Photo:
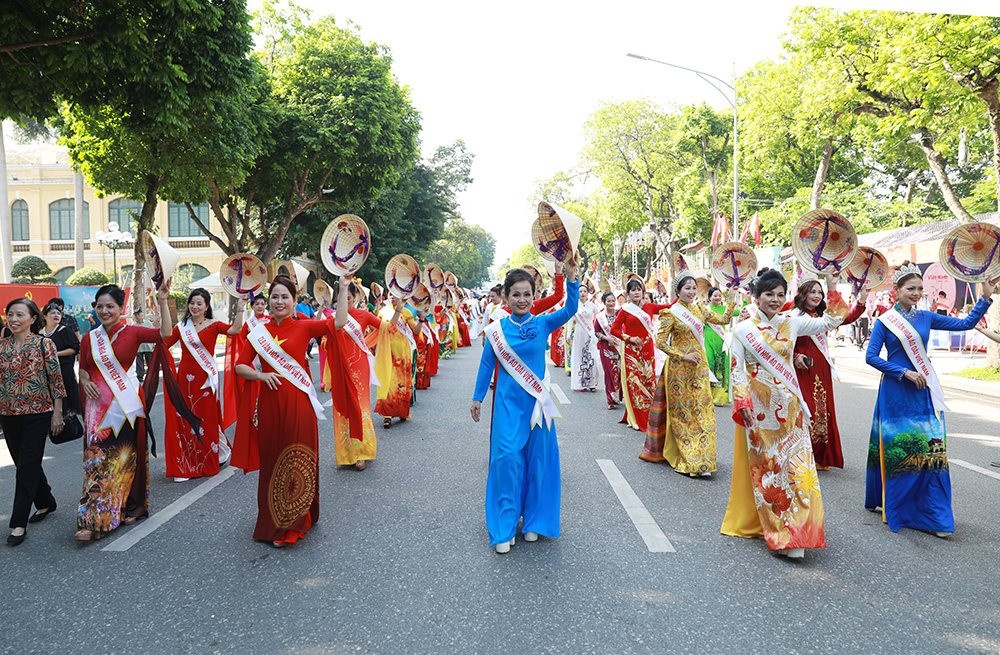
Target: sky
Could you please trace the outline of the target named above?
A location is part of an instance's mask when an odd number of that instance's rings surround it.
[[[530,224],[536,217],[538,183],[558,172],[578,165],[584,144],[584,125],[595,109],[608,102],[645,98],[666,106],[703,102],[722,108],[729,106],[719,92],[693,74],[625,56],[630,52],[696,69],[730,80],[761,60],[778,57],[789,12],[798,3],[784,0],[762,2],[698,0],[692,2],[619,0],[612,2],[571,2],[564,0],[513,0],[498,5],[454,0],[295,0],[316,18],[333,14],[341,25],[353,21],[364,38],[390,48],[394,70],[422,117],[422,151],[428,157],[439,146],[463,139],[474,156],[473,183],[459,198],[462,217],[487,229],[497,238],[496,267],[503,263],[514,248],[530,242]],[[813,4],[848,9],[881,9],[1000,15],[1000,3],[995,0],[880,0],[830,0]]]

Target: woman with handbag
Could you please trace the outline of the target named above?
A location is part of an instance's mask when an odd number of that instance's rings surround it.
[[[14,500],[9,525],[11,533],[6,540],[11,547],[24,542],[27,523],[41,521],[56,509],[56,502],[42,468],[45,443],[49,433],[60,434],[64,426],[63,410],[64,384],[55,345],[38,333],[43,323],[42,315],[35,303],[27,298],[18,298],[7,304],[6,313],[9,335],[0,339],[0,360],[6,363],[0,369],[0,423],[4,431],[7,447],[16,468]],[[28,518],[33,503],[37,511]]]
[[[73,420],[79,421],[76,417],[82,414],[82,407],[80,403],[79,390],[75,373],[74,366],[80,347],[79,340],[72,328],[62,324],[63,310],[58,304],[50,301],[45,307],[42,312],[46,325],[39,331],[42,336],[51,339],[56,348],[64,383],[66,394],[63,404],[63,412],[69,426],[69,417],[74,417]],[[83,433],[81,429],[72,431],[75,436],[64,434],[65,439],[53,443],[62,443],[67,440],[78,438]]]

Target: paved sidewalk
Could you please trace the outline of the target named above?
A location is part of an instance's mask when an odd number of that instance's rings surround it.
[[[991,398],[1000,399],[1000,382],[990,382],[955,376],[949,374],[964,369],[985,366],[985,354],[981,353],[938,350],[931,350],[929,354],[943,388],[981,395]],[[837,366],[878,377],[880,373],[864,362],[864,351],[860,351],[848,341],[835,345],[832,353]]]

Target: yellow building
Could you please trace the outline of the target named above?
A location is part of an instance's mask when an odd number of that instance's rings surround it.
[[[14,263],[27,254],[39,256],[48,263],[59,283],[64,283],[75,270],[74,211],[74,176],[66,149],[51,143],[22,145],[7,142],[8,197],[10,204],[11,234]],[[121,283],[129,281],[134,261],[133,247],[127,245],[113,254],[109,248],[100,244],[95,237],[99,231],[108,231],[108,224],[114,222],[136,237],[131,214],[139,214],[141,202],[114,195],[99,197],[96,190],[84,184],[84,266],[98,268],[113,278],[113,263],[116,258]],[[190,216],[185,205],[160,201],[156,211],[156,233],[180,252],[180,263],[175,274],[177,280],[187,282],[218,272],[225,255],[200,229]],[[206,204],[195,207],[201,220],[212,229],[219,227]]]

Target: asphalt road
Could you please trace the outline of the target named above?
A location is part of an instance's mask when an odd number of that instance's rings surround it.
[[[711,479],[692,479],[638,459],[643,437],[617,423],[620,413],[607,411],[602,394],[572,393],[562,371],[552,374],[569,400],[559,427],[563,483],[562,538],[517,545],[503,557],[489,550],[482,513],[489,423],[472,424],[467,409],[480,349],[473,347],[444,362],[431,390],[420,393],[412,421],[379,432],[379,457],[365,472],[335,469],[328,423],[321,425],[321,521],[300,544],[280,551],[252,541],[257,476],[237,471],[125,551],[103,550],[156,516],[205,480],[177,484],[165,479],[162,459],[152,461],[151,519],[96,543],[81,545],[73,540],[75,503],[81,484],[79,445],[50,446],[46,468],[60,506],[52,518],[29,528],[27,541],[17,548],[0,547],[0,651],[7,653],[659,653],[1000,653],[1000,479],[952,464],[957,532],[946,540],[910,530],[894,534],[862,506],[865,456],[876,378],[845,370],[836,388],[847,468],[821,474],[829,547],[795,563],[769,554],[761,541],[722,537],[718,531],[728,497],[732,455],[732,422],[719,410],[719,474]],[[998,401],[949,393],[949,457],[986,468],[1000,457]],[[596,461],[612,460],[677,552],[649,552]],[[14,469],[0,466],[0,512],[9,512]]]

